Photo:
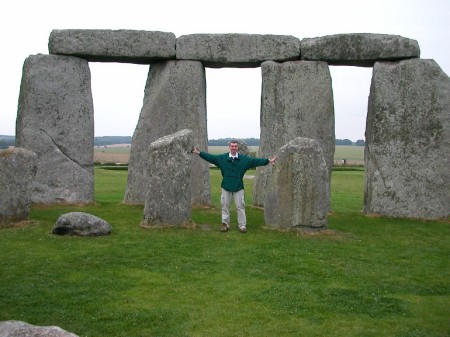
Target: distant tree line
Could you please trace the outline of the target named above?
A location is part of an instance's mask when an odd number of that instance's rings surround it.
[[[94,137],[94,146],[103,146],[117,144],[131,144],[132,137],[130,136],[104,136],[100,137]]]
[[[11,146],[15,146],[15,136],[10,136],[0,135],[0,149],[7,149]]]
[[[212,139],[208,140],[208,146],[228,146],[230,141],[236,138],[222,138],[220,139]],[[258,140],[260,139],[252,138],[247,138],[243,139],[236,139],[238,140],[242,140],[249,146],[259,146],[260,141]]]
[[[365,141],[363,140],[357,140],[354,144],[351,140],[347,139],[335,139],[335,145],[350,145],[363,146],[365,145]]]
[[[94,146],[104,146],[116,144],[131,144],[132,136],[103,136],[101,137],[94,137]],[[0,135],[0,149],[6,149],[11,146],[15,146],[15,136],[6,136]],[[212,139],[208,141],[208,146],[227,146],[232,139],[233,138],[221,138],[219,139]],[[358,140],[354,143],[348,139],[335,139],[335,145],[349,145],[364,146],[365,144],[364,140]],[[260,140],[255,138],[244,138],[243,141],[245,141],[248,146],[260,146]]]
[[[347,139],[336,139],[335,141],[335,145],[349,145],[364,146],[365,144],[364,140],[357,140],[354,144],[351,140]],[[213,139],[208,141],[208,145],[211,146],[228,146],[229,142],[233,138],[223,138],[219,139]],[[260,144],[260,140],[255,138],[244,138],[243,141],[245,141],[248,146],[259,146]],[[240,140],[242,139],[237,139]]]

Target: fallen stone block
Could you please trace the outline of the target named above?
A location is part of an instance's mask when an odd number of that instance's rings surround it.
[[[81,212],[72,212],[61,215],[58,219],[52,231],[52,234],[61,235],[89,236],[97,236],[108,235],[112,232],[112,228],[110,224],[104,220],[96,216],[87,213]]]
[[[0,336],[3,337],[79,337],[72,333],[68,332],[64,330],[59,327],[53,326],[37,326],[26,323],[21,321],[10,320],[8,321],[0,321]]]

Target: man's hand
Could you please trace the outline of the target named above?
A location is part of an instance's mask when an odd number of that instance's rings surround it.
[[[274,157],[270,159],[269,158],[269,163],[273,165],[275,165],[275,162],[277,158],[276,156]]]
[[[201,152],[194,146],[193,145],[191,152],[197,154],[199,154]]]

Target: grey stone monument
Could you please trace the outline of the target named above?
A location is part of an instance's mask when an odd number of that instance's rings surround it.
[[[191,214],[191,184],[192,156],[191,152],[193,131],[185,129],[170,135],[161,138],[152,143],[149,150],[149,157],[151,164],[146,167],[148,179],[147,181],[143,225],[182,225],[190,222]]]
[[[323,151],[330,175],[333,162],[335,144],[334,123],[334,108],[331,78],[327,63],[311,61],[294,61],[279,63],[269,61],[262,64],[261,138],[258,157],[271,157],[281,147],[294,138],[303,137],[317,139]],[[253,206],[263,206],[268,182],[270,178],[271,167],[258,167],[256,173],[254,189]]]
[[[52,234],[61,235],[88,236],[99,236],[108,235],[111,233],[112,229],[111,225],[104,220],[94,215],[88,213],[82,212],[71,212],[62,215],[58,218],[52,230]]]
[[[420,49],[417,41],[397,35],[385,34],[357,33],[351,33],[349,34],[339,34],[324,36],[313,38],[306,38],[301,41],[301,52],[303,60],[309,60],[324,61],[331,65],[348,65],[355,66],[372,67],[375,62],[384,60],[389,61],[413,58],[418,58],[420,55]]]
[[[261,63],[269,60],[278,61],[296,60],[300,59],[300,40],[296,37],[285,35],[234,34],[193,34],[189,35],[184,35],[177,38],[176,49],[176,59],[195,60],[202,61],[208,67],[214,68],[229,67],[245,68],[254,67],[259,67]]]
[[[432,219],[450,217],[450,79],[433,60],[413,59],[396,62],[379,62],[375,64],[370,92],[366,131],[365,163],[366,171],[366,179],[364,199],[364,213],[369,214],[379,214],[385,216]]]
[[[289,142],[277,152],[278,157],[274,172],[271,178],[264,204],[264,213],[266,223],[275,228],[298,228],[310,230],[318,230],[327,228],[327,214],[330,208],[330,189],[328,168],[322,151],[318,141],[313,139],[299,137]]]
[[[191,146],[195,145],[203,149],[207,149],[206,94],[206,87],[205,70],[200,61],[169,61],[151,64],[146,86],[144,101],[137,126],[133,136],[130,157],[127,186],[124,201],[131,204],[143,204],[148,185],[147,166],[152,165],[149,150],[149,144],[164,136],[169,135],[183,129],[189,129],[193,131]],[[191,179],[192,185],[192,204],[211,205],[209,173],[209,165],[203,161],[194,161]]]
[[[93,156],[94,132],[93,104],[90,80],[91,80],[88,62],[80,58],[49,55],[35,55],[27,58],[24,63],[22,80],[20,90],[16,128],[16,145],[34,151],[37,156],[37,171],[33,186],[32,202],[37,203],[91,203],[94,198]]]
[[[12,148],[14,149],[0,150],[0,226],[6,224],[12,223],[28,219],[31,202],[32,189],[32,185],[36,172],[37,157],[35,153],[29,150],[21,148]]]

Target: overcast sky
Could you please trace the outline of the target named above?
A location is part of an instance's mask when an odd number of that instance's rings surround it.
[[[2,45],[0,69],[1,102],[0,119],[0,135],[14,135],[17,107],[23,62],[30,54],[48,54],[48,36],[53,29],[129,29],[171,32],[178,36],[197,33],[237,33],[291,35],[301,39],[343,33],[377,33],[399,35],[417,40],[421,49],[421,58],[435,60],[446,74],[450,75],[450,26],[449,22],[450,0],[356,0],[286,1],[280,0],[273,2],[245,0],[230,0],[219,2],[208,0],[175,0],[167,1],[137,0],[117,1],[81,0],[70,2],[48,0],[32,1],[17,0],[2,5],[0,24],[0,38]],[[229,137],[244,138],[252,137],[259,138],[259,121],[261,86],[260,68],[248,69],[207,69],[208,138],[212,139]],[[116,135],[131,136],[134,131],[142,105],[144,89],[149,66],[114,63],[90,63],[95,119],[95,136]],[[372,68],[341,67],[330,67],[333,84],[336,120],[336,138],[363,139]]]

